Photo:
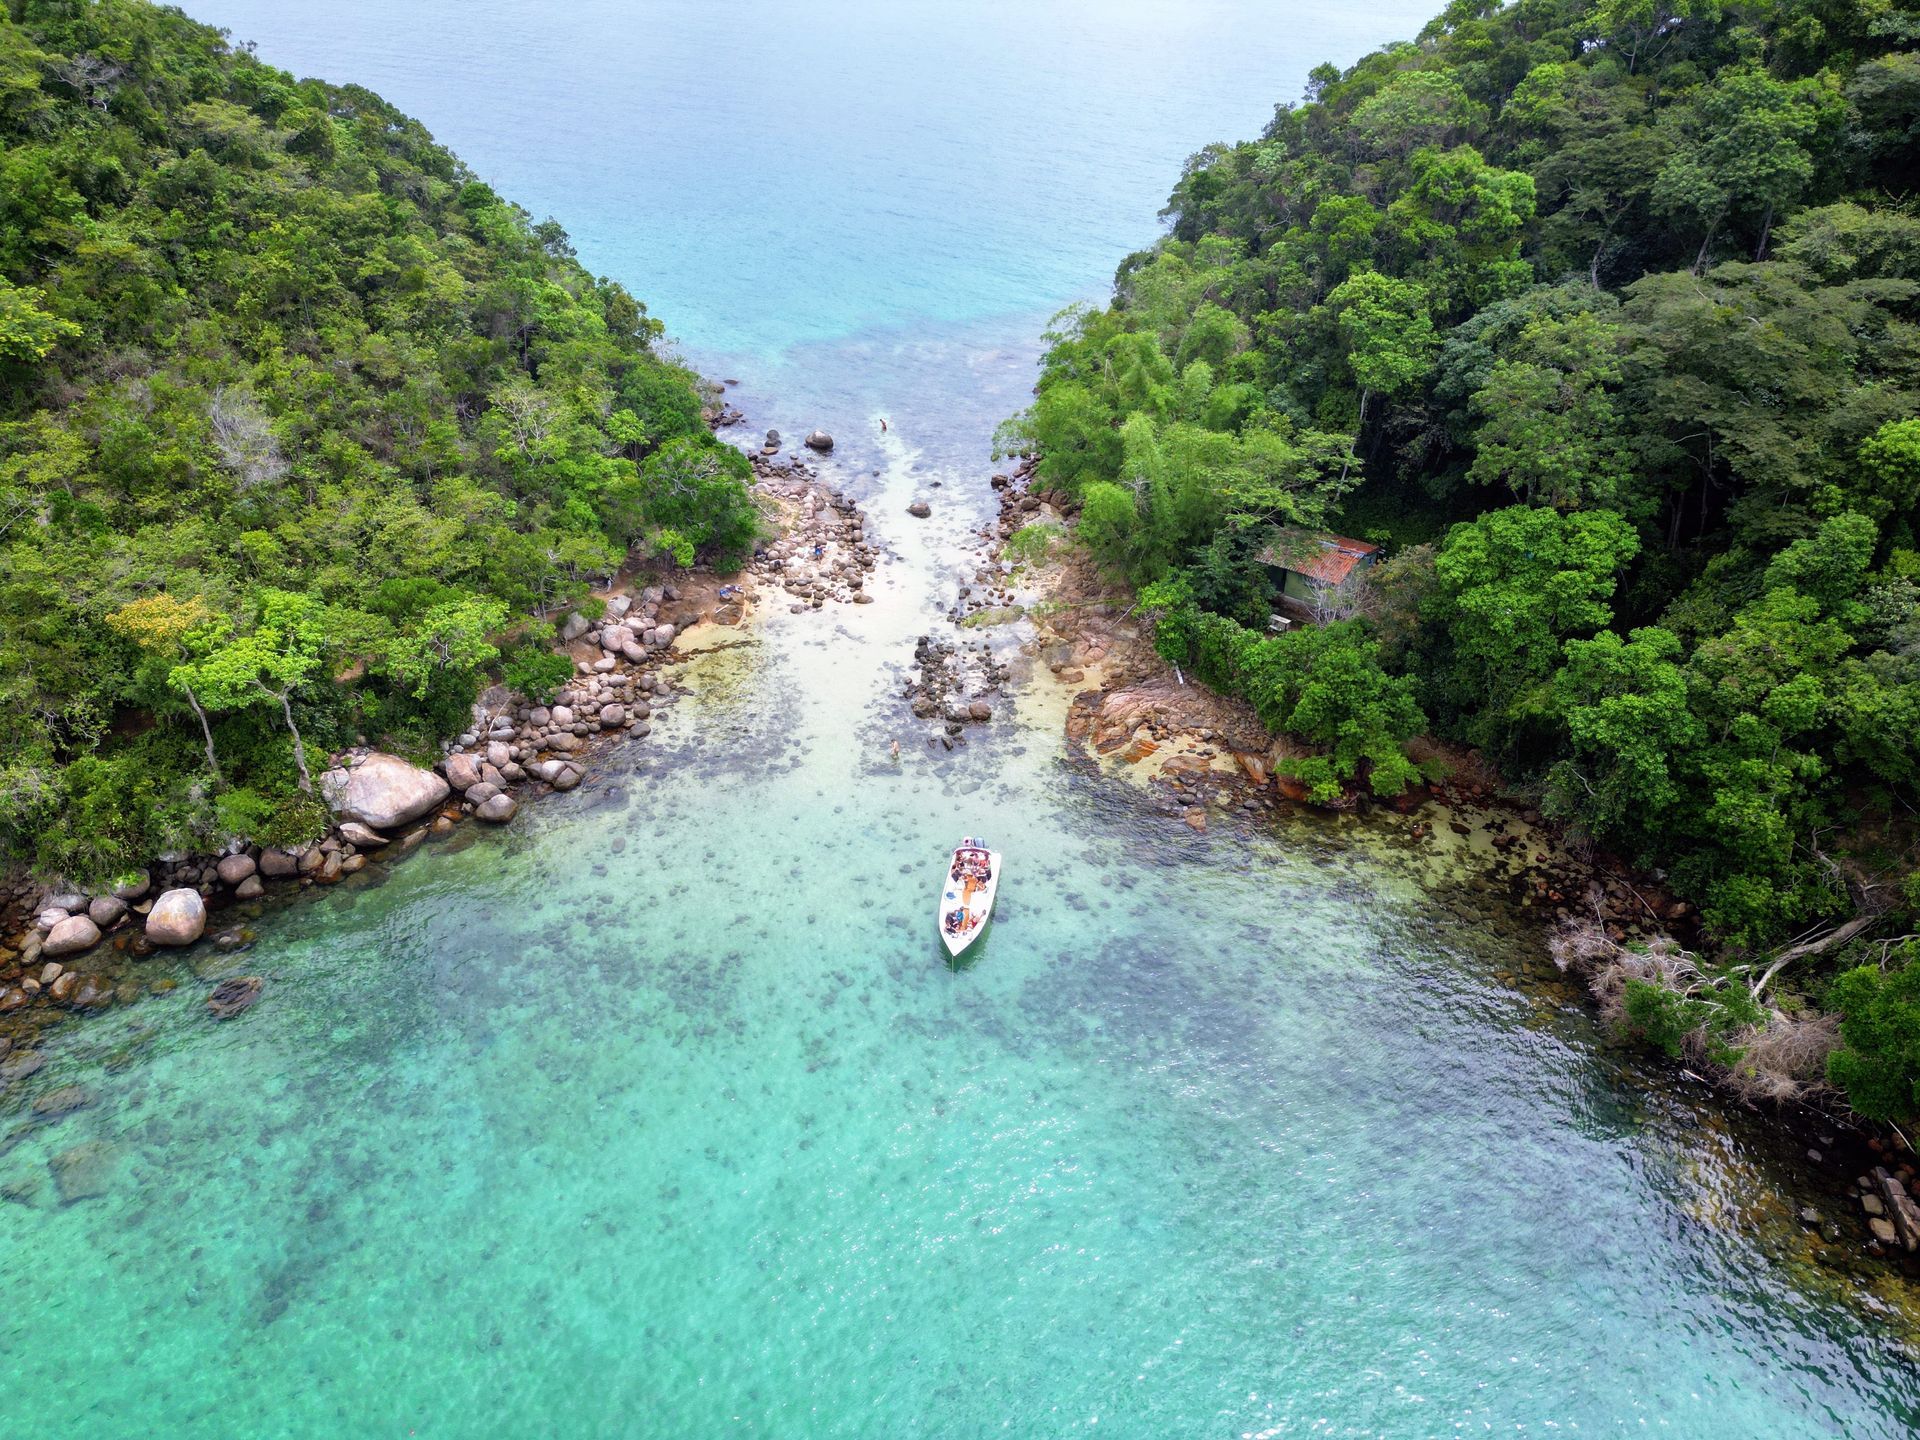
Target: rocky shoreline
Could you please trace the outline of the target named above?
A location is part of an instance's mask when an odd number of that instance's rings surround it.
[[[321,838],[289,849],[234,841],[220,854],[158,856],[143,872],[99,893],[55,889],[16,875],[0,885],[0,1092],[22,1075],[41,1033],[63,1019],[177,989],[173,978],[145,976],[137,963],[163,949],[183,950],[204,942],[228,954],[248,948],[260,904],[338,883],[374,864],[397,861],[468,820],[505,825],[527,801],[580,786],[594,755],[616,743],[645,739],[656,713],[680,694],[670,671],[687,657],[675,644],[697,625],[744,625],[764,588],[785,597],[794,611],[835,603],[869,603],[865,580],[879,559],[858,507],[798,457],[777,459],[777,435],[751,457],[758,495],[774,532],[736,577],[694,571],[658,585],[632,576],[593,596],[600,617],[572,611],[558,627],[555,649],[572,659],[575,675],[543,705],[492,687],[474,703],[471,728],[446,742],[431,768],[362,744],[330,756],[319,786],[335,821]],[[208,990],[208,1014],[224,1020],[244,1012],[264,991],[260,976],[228,976]],[[719,404],[707,416],[717,428],[742,422],[741,412]],[[832,449],[831,439],[818,431],[808,440],[818,452]]]
[[[1056,527],[1063,538],[1077,508],[1066,494],[1033,489],[1033,466],[1027,461],[992,480],[999,497],[999,517],[979,533],[983,545],[973,587],[963,589],[956,618],[963,624],[993,625],[1024,617],[1035,628],[1028,649],[1067,696],[1062,734],[1070,760],[1139,783],[1168,818],[1203,834],[1214,821],[1300,811],[1371,809],[1397,817],[1409,845],[1436,848],[1443,839],[1472,864],[1471,884],[1482,893],[1490,887],[1554,941],[1541,962],[1588,985],[1599,972],[1585,957],[1597,946],[1613,952],[1697,939],[1697,915],[1656,880],[1603,853],[1575,853],[1525,800],[1510,797],[1500,777],[1470,752],[1428,741],[1420,758],[1443,761],[1447,777],[1389,802],[1352,794],[1333,807],[1313,806],[1281,767],[1299,748],[1268,733],[1249,706],[1182,678],[1155,653],[1145,626],[1134,621],[1129,597],[1114,592],[1071,547],[1009,544],[1025,526]],[[1920,1275],[1920,1207],[1910,1197],[1919,1181],[1913,1150],[1897,1132],[1875,1133],[1817,1095],[1768,1097],[1745,1092],[1712,1074],[1729,1101],[1771,1114],[1819,1177],[1830,1206],[1802,1204],[1796,1216],[1815,1243],[1900,1263],[1909,1275]],[[1829,1212],[1834,1204],[1855,1211],[1851,1228]]]

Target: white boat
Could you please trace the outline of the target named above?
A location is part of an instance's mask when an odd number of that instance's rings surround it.
[[[991,917],[1003,858],[976,837],[964,837],[954,852],[942,885],[938,915],[940,935],[951,957],[957,958],[979,938]]]

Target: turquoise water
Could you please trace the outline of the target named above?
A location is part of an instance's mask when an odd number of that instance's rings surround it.
[[[413,109],[505,190],[567,220],[590,263],[633,284],[707,361],[737,375],[756,423],[836,430],[836,466],[891,551],[870,606],[768,616],[751,635],[715,635],[654,735],[516,821],[264,915],[252,952],[144,962],[180,989],[62,1029],[43,1070],[0,1099],[0,1393],[11,1429],[38,1436],[1383,1436],[1660,1430],[1679,1437],[1907,1436],[1920,1402],[1902,1296],[1818,1265],[1789,1214],[1812,1182],[1678,1081],[1628,1074],[1567,995],[1502,980],[1537,963],[1539,936],[1495,898],[1445,887],[1397,818],[1192,831],[1062,757],[1059,700],[1040,685],[958,753],[930,750],[896,698],[916,638],[951,604],[987,500],[988,433],[1029,384],[1038,316],[1100,282],[1142,238],[1179,156],[1216,135],[1250,130],[1312,63],[1415,28],[1412,10],[1353,18],[1310,6],[698,6],[332,5],[303,13],[238,1],[198,6],[294,68],[365,80]],[[931,920],[943,849],[983,829],[1009,857],[998,918],[967,969],[944,965]],[[97,1142],[106,1194],[61,1206],[47,1162]],[[224,1026],[204,1018],[205,990],[223,973],[264,974],[262,1003]],[[32,1097],[71,1082],[95,1092],[90,1108],[16,1133]],[[1212,69],[1221,27],[1257,15],[1273,19]]]

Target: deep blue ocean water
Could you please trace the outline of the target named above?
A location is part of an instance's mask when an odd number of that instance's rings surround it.
[[[414,113],[505,194],[566,224],[590,267],[625,281],[763,425],[835,432],[834,468],[890,551],[868,607],[785,613],[689,662],[690,696],[577,792],[529,807],[515,823],[264,915],[253,951],[169,960],[180,989],[65,1029],[40,1073],[0,1098],[0,1137],[37,1093],[80,1082],[98,1101],[1,1152],[0,1416],[30,1436],[1385,1436],[1660,1432],[1677,1437],[1909,1436],[1920,1413],[1911,1297],[1897,1285],[1824,1266],[1791,1215],[1812,1182],[1707,1095],[1610,1049],[1567,993],[1516,984],[1542,937],[1494,896],[1463,889],[1459,856],[1408,843],[1403,821],[1303,818],[1190,833],[1121,782],[1062,762],[1061,697],[1041,683],[954,756],[927,747],[897,699],[916,635],[940,629],[986,517],[992,426],[1022,403],[1047,315],[1102,292],[1119,258],[1145,243],[1182,159],[1207,141],[1254,132],[1315,64],[1416,32],[1426,1],[1366,9],[1285,3],[509,3],[212,0],[189,7],[292,70],[370,85]],[[986,830],[1009,858],[1000,914],[971,967],[948,969],[932,932],[933,867],[965,830]],[[47,1164],[77,1144],[97,1145],[108,1192],[62,1206]],[[239,970],[267,977],[263,1002],[226,1026],[204,1018],[210,981]],[[936,497],[929,522],[902,513],[913,494]]]

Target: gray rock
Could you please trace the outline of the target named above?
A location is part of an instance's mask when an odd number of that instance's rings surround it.
[[[605,706],[601,711],[599,719],[603,729],[614,729],[625,723],[626,713],[624,706],[616,703]]]
[[[610,597],[606,603],[607,614],[617,621],[626,615],[633,605],[633,601],[630,596],[621,595]]]
[[[582,767],[569,763],[562,766],[551,782],[556,790],[567,791],[577,787],[585,777]]]
[[[464,791],[481,781],[480,762],[475,756],[464,752],[457,752],[448,756],[443,766],[448,782],[454,790]]]
[[[807,447],[821,453],[826,453],[832,451],[834,444],[833,438],[822,430],[816,429],[807,436],[804,442]]]
[[[87,896],[77,892],[63,892],[48,896],[46,902],[47,907],[61,909],[71,914],[83,910],[87,903]]]
[[[616,653],[621,652],[625,646],[632,643],[635,638],[633,631],[625,624],[614,624],[605,628],[602,633],[600,643],[604,650]]]
[[[502,741],[496,740],[488,744],[486,754],[486,763],[503,770],[514,759],[509,745]]]
[[[424,816],[444,802],[450,793],[447,781],[440,776],[410,764],[397,757],[375,751],[350,770],[331,770],[323,777],[322,788],[330,807],[344,819],[357,820],[376,829],[395,829]]]
[[[116,896],[108,895],[94,898],[88,905],[88,916],[104,931],[112,927],[127,913],[128,903]]]
[[[575,722],[575,714],[573,708],[565,704],[553,706],[551,713],[551,724],[556,727],[569,727]]]
[[[475,815],[480,820],[497,824],[504,823],[512,819],[517,810],[517,802],[509,795],[502,793],[492,796],[476,808]]]
[[[909,514],[918,518],[929,518],[932,512],[930,504],[926,499],[917,499],[910,503],[907,509]]]
[[[390,841],[390,837],[356,821],[346,821],[339,826],[340,836],[360,850],[376,849],[386,846]]]
[[[260,898],[265,892],[262,879],[256,874],[245,878],[234,890],[235,897],[244,901]]]
[[[143,872],[114,886],[112,892],[115,897],[128,902],[136,901],[144,897],[151,888],[151,878]]]
[[[206,911],[204,901],[197,891],[186,888],[176,888],[165,892],[156,900],[147,918],[146,935],[155,945],[180,946],[192,944],[200,938],[205,929]]]
[[[244,854],[226,856],[218,862],[217,870],[220,881],[230,886],[238,885],[241,881],[254,875],[257,869],[257,864],[253,858]]]
[[[289,878],[297,872],[298,862],[294,856],[283,850],[268,849],[263,851],[259,859],[259,872],[268,878]]]
[[[88,915],[78,914],[66,918],[53,928],[47,937],[41,953],[51,956],[62,956],[80,953],[98,944],[101,938],[101,930]]]
[[[64,907],[50,906],[40,911],[36,917],[36,924],[40,930],[50,932],[70,917],[71,912]]]
[[[560,637],[563,643],[572,643],[586,634],[592,625],[584,615],[574,611],[567,618],[560,631]]]
[[[500,787],[489,782],[484,781],[469,789],[466,795],[466,799],[477,806],[481,805],[503,793]]]

